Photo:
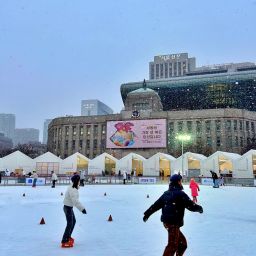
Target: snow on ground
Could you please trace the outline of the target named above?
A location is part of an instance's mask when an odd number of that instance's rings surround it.
[[[27,255],[36,256],[61,255],[90,256],[124,256],[128,255],[135,256],[158,256],[162,254],[167,241],[167,232],[163,227],[160,221],[160,211],[151,216],[146,224],[142,220],[143,212],[167,189],[167,185],[89,185],[80,189],[80,199],[85,206],[88,214],[84,215],[75,209],[77,223],[73,235],[76,240],[74,248],[62,249],[60,243],[66,224],[62,202],[63,198],[60,194],[66,190],[66,186],[58,186],[54,189],[48,187],[38,187],[34,189],[30,187],[0,187],[0,256],[23,256]],[[185,254],[191,256],[218,256],[255,255],[256,227],[256,188],[238,187],[224,187],[216,189],[202,185],[198,202],[204,207],[204,214],[185,212],[185,224],[181,229],[188,241],[188,248]],[[38,225],[42,216],[45,220],[47,225]],[[111,213],[114,222],[106,221]],[[185,185],[185,192],[189,193],[189,188]],[[103,196],[106,191],[107,196]],[[23,192],[26,196],[22,197]]]

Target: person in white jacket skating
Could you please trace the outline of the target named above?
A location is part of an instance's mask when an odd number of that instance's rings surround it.
[[[55,183],[57,182],[58,178],[54,171],[51,172],[52,174],[51,178],[52,182],[52,188],[55,188]]]
[[[73,247],[74,241],[74,240],[71,236],[74,229],[75,223],[76,225],[76,219],[73,210],[74,205],[79,211],[80,211],[84,214],[86,214],[86,211],[84,206],[80,203],[79,198],[79,192],[78,192],[80,180],[80,176],[76,174],[71,178],[72,184],[72,185],[68,187],[66,192],[65,195],[64,202],[63,200],[64,205],[63,209],[66,217],[67,223],[67,225],[64,233],[63,236],[61,244],[62,248],[66,248]]]

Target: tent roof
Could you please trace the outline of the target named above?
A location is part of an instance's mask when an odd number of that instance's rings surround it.
[[[129,154],[120,159],[121,160],[123,160],[127,158],[134,157],[139,158],[141,160],[146,160],[144,157],[138,154],[134,153],[129,153]]]
[[[34,161],[39,162],[41,161],[44,162],[49,159],[49,162],[52,162],[53,160],[57,162],[61,162],[63,160],[52,153],[51,152],[47,152],[35,158]]]
[[[21,157],[26,158],[29,160],[31,160],[33,159],[23,153],[20,151],[18,150],[2,158],[2,160],[5,160],[11,158],[17,158]]]
[[[172,156],[171,155],[159,152],[149,158],[150,159],[154,158],[155,157],[161,157],[162,156],[168,159],[169,160],[175,160],[177,159]]]
[[[62,160],[64,161],[69,160],[75,157],[80,157],[88,161],[91,160],[82,154],[78,152],[77,152],[73,154]]]
[[[203,160],[207,159],[207,157],[201,154],[194,153],[190,152],[188,152],[184,153],[184,155],[185,157],[189,155],[190,155],[199,160]],[[181,159],[182,157],[182,155],[178,158],[176,159]]]
[[[216,156],[224,155],[223,156],[231,159],[235,159],[234,160],[239,158],[242,156],[240,155],[235,153],[231,153],[222,151],[216,151],[216,152],[209,156],[208,159],[210,159]]]
[[[252,149],[250,150],[244,154],[242,155],[242,159],[243,158],[249,155],[255,154],[256,156],[256,150]]]
[[[98,158],[103,158],[107,157],[111,159],[116,162],[117,160],[118,162],[118,159],[109,154],[104,152],[105,153],[101,153],[103,154],[97,156],[93,159],[91,160],[100,159]]]

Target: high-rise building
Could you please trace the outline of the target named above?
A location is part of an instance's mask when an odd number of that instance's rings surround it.
[[[21,128],[19,129],[15,129],[15,133],[13,143],[15,144],[13,145],[22,144],[26,144],[32,142],[38,142],[39,140],[39,129],[29,128]]]
[[[15,122],[15,115],[13,114],[8,114],[0,113],[0,132],[4,134],[7,138],[13,139],[14,138]]]
[[[3,149],[8,149],[12,148],[13,144],[11,139],[6,137],[5,135],[4,137],[4,133],[0,133],[0,150]]]
[[[174,54],[164,55],[154,56],[154,61],[149,63],[149,78],[150,80],[161,79],[167,79],[173,77],[178,77],[183,76],[187,73],[195,70],[196,66],[196,58],[194,57],[190,58],[188,57],[188,53],[177,53],[179,54]]]
[[[48,136],[48,127],[50,123],[52,120],[53,119],[47,119],[44,121],[43,136],[43,144],[47,144]]]
[[[102,115],[113,114],[113,110],[108,106],[102,102],[98,100],[94,99],[90,100],[82,100],[81,103],[81,115],[84,116],[93,116]]]

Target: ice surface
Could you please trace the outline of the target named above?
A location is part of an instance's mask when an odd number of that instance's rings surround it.
[[[80,189],[80,199],[85,206],[88,214],[84,215],[75,209],[77,223],[73,235],[76,240],[74,248],[66,249],[60,248],[60,243],[66,223],[63,211],[63,198],[60,194],[66,190],[66,186],[58,186],[54,189],[47,187],[38,187],[34,189],[30,187],[0,187],[0,256],[8,256],[46,256],[50,255],[57,256],[67,255],[82,256],[116,256],[128,255],[135,256],[161,256],[167,241],[167,233],[160,221],[160,211],[151,216],[147,223],[142,222],[143,212],[167,189],[167,185],[90,185]],[[218,256],[255,255],[256,227],[256,188],[236,187],[222,187],[218,189],[202,185],[198,201],[204,208],[204,214],[186,212],[185,219],[185,224],[181,229],[188,241],[188,248],[185,255],[192,256]],[[46,225],[38,225],[42,217],[46,220]],[[106,221],[111,213],[114,222]],[[188,186],[184,185],[185,191],[190,194]],[[107,196],[103,196],[106,191]],[[26,196],[22,197],[24,192]]]

